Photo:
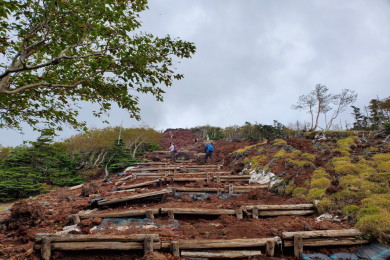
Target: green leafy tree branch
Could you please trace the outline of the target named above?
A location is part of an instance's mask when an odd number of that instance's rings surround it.
[[[172,38],[168,36],[161,38],[140,31],[139,13],[148,8],[145,0],[99,0],[62,1],[40,0],[20,0],[16,1],[0,1],[0,39],[1,43],[0,56],[0,127],[20,128],[20,122],[25,122],[37,129],[43,122],[47,127],[59,129],[64,122],[76,128],[85,128],[85,122],[81,122],[77,119],[81,102],[86,101],[97,104],[99,109],[92,114],[98,118],[109,111],[113,103],[129,111],[131,117],[139,119],[138,97],[140,93],[152,94],[159,101],[163,100],[164,89],[160,86],[171,86],[174,80],[179,80],[184,76],[174,71],[175,62],[179,59],[190,58],[195,52],[195,47],[192,43]]]

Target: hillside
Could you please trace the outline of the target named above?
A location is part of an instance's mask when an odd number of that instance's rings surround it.
[[[100,179],[72,188],[61,188],[34,198],[16,202],[9,211],[1,211],[1,259],[40,259],[41,253],[37,239],[38,233],[65,234],[64,228],[77,223],[68,234],[80,235],[97,234],[102,237],[129,236],[136,234],[158,236],[159,248],[147,253],[144,245],[144,250],[91,250],[87,251],[51,249],[51,259],[188,259],[183,256],[186,243],[196,245],[202,241],[222,240],[232,244],[240,239],[240,243],[253,243],[251,239],[261,239],[273,242],[274,249],[260,245],[261,257],[293,259],[295,250],[284,242],[284,247],[276,243],[289,232],[332,230],[352,230],[358,221],[362,230],[370,231],[371,235],[348,238],[349,245],[304,247],[304,252],[309,253],[313,251],[329,254],[336,252],[353,252],[371,238],[387,242],[389,231],[389,157],[390,147],[380,139],[370,139],[354,136],[336,136],[318,139],[309,136],[263,141],[215,141],[214,164],[203,162],[203,147],[206,140],[193,141],[199,136],[188,130],[173,129],[166,131],[160,145],[166,151],[172,141],[178,144],[180,156],[174,165],[170,160],[170,152],[159,151],[146,154],[143,162],[136,168],[129,169],[123,174],[112,176],[105,180]],[[364,221],[364,209],[383,221],[373,228]],[[176,257],[172,247],[175,241],[180,241],[181,254]],[[318,219],[322,213],[331,213],[332,217]],[[215,249],[230,247],[225,244],[212,248]],[[241,250],[254,245],[236,246]],[[204,246],[202,251],[214,251]],[[250,178],[259,182],[249,183]],[[285,211],[283,207],[295,209]],[[314,210],[310,205],[316,203]],[[383,208],[373,213],[379,207]]]

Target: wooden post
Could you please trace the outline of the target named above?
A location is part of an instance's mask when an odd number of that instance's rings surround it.
[[[252,215],[254,219],[258,219],[259,211],[257,207],[254,207],[252,210]]]
[[[160,177],[159,182],[159,186],[162,187],[163,185],[163,181]]]
[[[272,256],[270,257],[274,256],[275,242],[274,240],[269,240],[268,242],[267,240],[266,249],[266,255],[268,256]]]
[[[153,238],[150,236],[149,236],[145,238],[144,243],[144,253],[145,255],[149,253],[149,252],[153,252]]]
[[[161,199],[161,203],[162,203],[166,202],[168,195],[166,194],[164,194]]]
[[[303,240],[301,236],[296,234],[294,236],[294,255],[297,259],[301,259],[301,256],[303,252]]]
[[[173,185],[174,181],[174,179],[172,178],[170,178],[170,184]]]
[[[177,241],[172,241],[171,244],[171,249],[172,255],[176,257],[180,257],[180,253],[179,242]]]
[[[242,209],[237,209],[236,211],[236,215],[237,219],[242,219],[243,217],[243,213]]]
[[[154,215],[152,210],[147,210],[146,213],[146,217],[152,219],[154,219]]]
[[[211,182],[210,181],[210,175],[207,173],[206,175],[207,183]]]
[[[80,222],[80,218],[78,214],[73,214],[72,213],[71,218],[73,222],[73,224],[79,224]]]
[[[168,216],[170,219],[174,219],[174,212],[172,210],[168,210]]]
[[[51,256],[51,242],[49,238],[48,237],[44,237],[42,240],[42,246],[41,251],[42,259],[46,260],[50,260]]]
[[[217,176],[217,182],[221,182],[220,177],[221,176]]]
[[[233,184],[229,184],[228,187],[228,192],[229,194],[233,194]]]

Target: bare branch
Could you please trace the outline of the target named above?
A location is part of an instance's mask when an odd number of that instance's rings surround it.
[[[54,84],[42,82],[28,85],[26,85],[17,89],[9,91],[10,90],[4,90],[0,89],[0,94],[16,94],[24,91],[30,89],[39,87],[54,88],[74,88],[81,83],[85,81],[84,80],[82,81],[78,81],[73,84]]]

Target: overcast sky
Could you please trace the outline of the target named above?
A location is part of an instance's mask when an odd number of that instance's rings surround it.
[[[319,83],[327,86],[331,93],[338,93],[343,89],[355,90],[358,94],[358,99],[354,105],[363,108],[375,97],[384,98],[390,96],[390,0],[276,0],[170,0],[158,1],[150,1],[150,9],[141,15],[142,30],[160,36],[168,35],[196,43],[197,51],[192,59],[183,60],[176,66],[179,72],[185,75],[184,79],[174,82],[173,86],[167,88],[164,102],[156,102],[152,96],[142,96],[141,101],[142,123],[129,118],[127,112],[116,109],[112,111],[109,119],[112,127],[123,123],[123,127],[132,127],[145,124],[158,130],[169,128],[188,128],[207,124],[222,127],[251,123],[272,124],[274,119],[286,125],[298,121],[309,121],[309,114],[290,109],[300,95],[309,93]],[[35,140],[38,134],[26,128],[23,135],[18,131],[9,131],[1,130],[1,146],[18,145],[24,140]],[[354,122],[350,115],[353,109],[348,108],[336,123]],[[102,127],[107,126],[96,119],[88,122],[90,127]],[[67,130],[59,139],[73,135],[75,131]],[[90,114],[82,113],[82,120],[91,119]]]

